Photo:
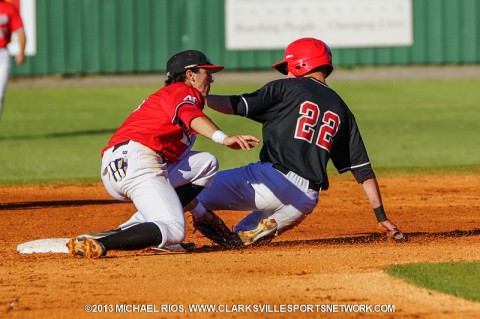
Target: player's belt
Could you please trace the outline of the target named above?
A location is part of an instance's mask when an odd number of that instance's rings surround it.
[[[125,141],[115,145],[113,148],[113,152],[114,152],[120,147],[126,145],[131,141],[129,140],[127,140]]]
[[[285,175],[286,175],[291,171],[279,164],[273,164],[272,166],[279,171]],[[321,184],[310,181],[309,180],[309,184],[308,188],[314,190],[318,192],[321,188]]]
[[[130,141],[131,140],[126,140],[126,141],[119,143],[113,146],[113,152],[114,152],[119,148],[122,146],[127,145]],[[161,159],[162,158],[165,162],[166,160],[164,153],[161,151],[156,151],[157,154],[160,155]]]

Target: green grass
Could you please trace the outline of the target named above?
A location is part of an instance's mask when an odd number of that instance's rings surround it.
[[[356,116],[363,134],[369,152],[373,155],[372,162],[382,167],[431,167],[476,165],[480,163],[480,149],[478,145],[480,116],[479,91],[473,87],[480,84],[480,80],[448,81],[413,81],[377,83],[363,83],[341,84],[337,86],[337,91],[343,96]]]
[[[392,266],[386,269],[386,273],[404,280],[409,283],[432,290],[453,295],[465,299],[475,301],[480,301],[480,262],[449,262],[445,263],[432,263],[412,264]]]
[[[480,80],[432,80],[372,82],[363,83],[345,82],[331,85],[343,98],[355,114],[376,172],[382,174],[411,174],[480,173],[480,149],[478,142],[480,135],[480,91]],[[7,91],[6,108],[0,122],[0,184],[99,182],[100,152],[116,129],[123,121],[156,87],[100,87],[95,88],[41,88],[29,89],[11,88]],[[195,149],[213,152],[218,158],[222,169],[243,165],[258,159],[259,148],[249,152],[232,151],[199,136]],[[207,110],[217,124],[227,133],[252,133],[261,137],[260,125],[244,118],[223,115]],[[234,94],[253,91],[262,84],[224,85],[216,82],[211,93],[224,94]],[[334,170],[330,168],[331,176],[336,176]]]

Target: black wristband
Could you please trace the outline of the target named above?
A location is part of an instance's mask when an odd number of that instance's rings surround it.
[[[384,210],[383,205],[380,206],[374,209],[374,212],[376,216],[378,222],[382,222],[387,220],[386,214]]]

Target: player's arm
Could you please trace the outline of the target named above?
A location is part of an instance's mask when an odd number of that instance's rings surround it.
[[[218,143],[226,146],[230,148],[235,149],[249,150],[254,147],[255,144],[259,145],[259,139],[254,136],[250,135],[241,135],[229,136],[220,130],[216,124],[211,121],[208,117],[195,117],[190,124],[191,128],[200,134]],[[250,144],[253,142],[254,144]]]
[[[375,212],[378,223],[382,223],[388,220],[387,216],[383,209],[378,209],[383,206],[382,203],[381,195],[376,178],[375,177],[364,180],[361,184],[368,199],[371,205]]]
[[[378,222],[381,228],[385,230],[390,237],[396,240],[401,241],[405,240],[404,235],[400,232],[395,224],[387,218],[386,214],[384,210],[380,190],[377,181],[375,177],[372,177],[360,182],[368,199],[373,209]]]
[[[17,36],[19,51],[15,58],[17,64],[20,65],[24,63],[25,57],[26,37],[24,30],[23,31],[23,28],[15,32]]]
[[[398,231],[397,226],[391,221],[387,217],[384,209],[382,201],[381,194],[374,172],[370,164],[364,165],[351,170],[351,171],[357,182],[361,184],[368,199],[374,211],[377,221],[381,227],[385,230],[390,234],[395,231]]]
[[[19,51],[15,58],[17,64],[19,65],[23,64],[25,59],[25,55],[26,41],[27,41],[23,23],[22,19],[19,12],[15,8],[12,14],[11,13],[9,24],[11,32],[16,34],[19,50]]]
[[[239,115],[244,116],[246,115],[247,105],[244,99],[240,96],[227,96],[213,95],[209,95],[206,100],[206,103],[208,107],[218,112],[225,114]]]
[[[394,223],[388,219],[384,210],[380,191],[375,174],[369,161],[367,153],[356,122],[354,116],[350,112],[349,121],[350,130],[349,132],[348,143],[341,144],[338,148],[336,153],[331,154],[332,160],[340,173],[350,170],[357,182],[361,184],[368,199],[374,211],[375,215],[380,227],[387,232],[388,236],[396,240],[401,241],[405,239],[404,235],[399,231]],[[348,157],[344,156],[348,153]]]
[[[233,149],[245,149],[249,150],[254,147],[255,144],[259,145],[259,139],[251,135],[241,135],[229,136],[222,132],[215,123],[202,112],[199,108],[194,105],[184,104],[179,107],[178,117],[187,127],[187,128],[200,134],[218,143]]]

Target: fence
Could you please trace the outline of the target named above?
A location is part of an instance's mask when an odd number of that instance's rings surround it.
[[[272,62],[282,58],[283,50],[231,51],[225,50],[225,33],[224,0],[37,0],[37,55],[28,58],[23,66],[12,66],[12,74],[22,75],[124,73],[164,72],[165,63],[169,56],[178,51],[189,48],[204,49],[215,63],[223,64],[231,70],[265,69],[270,67]],[[480,62],[480,0],[413,0],[414,45],[407,47],[333,49],[336,66],[436,64],[467,64]]]

